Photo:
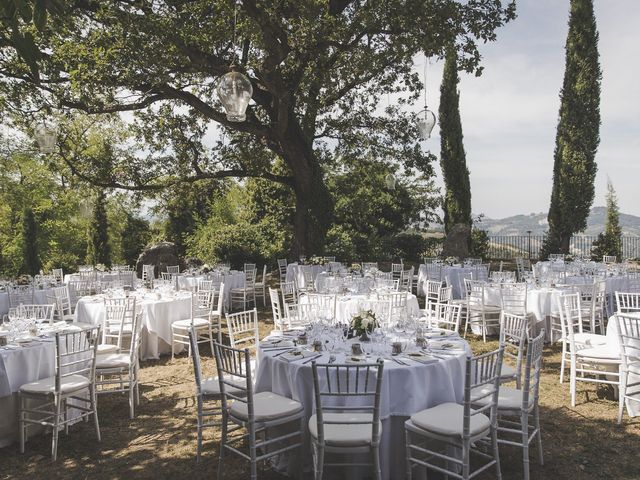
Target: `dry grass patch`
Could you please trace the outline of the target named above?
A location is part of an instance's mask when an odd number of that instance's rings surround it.
[[[190,360],[183,354],[172,361],[167,356],[157,361],[143,362],[141,372],[141,402],[134,420],[129,420],[127,397],[119,395],[100,397],[99,408],[102,442],[96,443],[91,423],[72,426],[69,437],[61,433],[57,463],[52,463],[49,456],[50,436],[41,434],[28,441],[25,455],[20,454],[16,444],[0,450],[0,479],[32,478],[63,479],[103,479],[216,478],[219,434],[211,428],[205,432],[204,455],[199,463],[195,462],[196,441],[193,373]],[[541,385],[541,415],[545,465],[538,466],[534,449],[531,458],[531,479],[640,479],[640,465],[634,452],[640,444],[640,418],[629,419],[626,415],[622,426],[616,425],[617,405],[611,389],[579,384],[578,406],[570,408],[569,383],[559,384],[559,348],[545,347],[545,365]],[[521,453],[517,448],[501,447],[500,452],[504,479],[521,479]],[[247,465],[229,456],[224,473],[226,479],[243,479],[248,477]],[[470,341],[475,354],[497,347],[496,341],[484,344],[481,339],[471,337]],[[214,365],[207,348],[202,350],[204,370],[213,375]],[[259,477],[266,480],[286,478],[264,466]],[[270,316],[264,311],[261,315],[261,334],[266,336],[271,327],[265,320]]]

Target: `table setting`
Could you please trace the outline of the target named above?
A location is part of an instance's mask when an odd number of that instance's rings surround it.
[[[408,316],[391,325],[383,328],[372,311],[361,311],[347,323],[313,322],[304,329],[274,332],[259,343],[255,391],[271,391],[295,399],[303,404],[307,418],[314,414],[312,363],[347,364],[355,365],[373,363],[380,359],[384,361],[383,385],[381,399],[381,417],[383,424],[381,447],[382,479],[404,478],[404,463],[396,460],[404,457],[404,420],[417,411],[445,402],[462,400],[464,380],[464,364],[466,356],[472,354],[469,345],[456,333],[427,327],[426,319]],[[294,474],[298,459],[284,455],[273,465],[279,470]],[[348,478],[363,478],[371,473],[367,470],[355,470]],[[305,431],[305,451],[310,453],[309,436]],[[308,461],[309,456],[304,459],[306,470]]]
[[[177,291],[172,286],[162,285],[153,289],[139,288],[135,290],[111,289],[101,294],[83,297],[78,300],[75,312],[75,322],[94,325],[103,324],[105,312],[104,298],[132,295],[137,298],[136,307],[142,316],[142,343],[140,353],[140,359],[157,359],[162,354],[171,352],[171,345],[172,339],[171,324],[177,320],[189,319],[191,315],[191,291]],[[180,346],[176,344],[176,351],[180,351]]]

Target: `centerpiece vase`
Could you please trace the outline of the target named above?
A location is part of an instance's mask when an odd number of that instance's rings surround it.
[[[359,340],[362,342],[370,342],[371,340],[366,330],[365,329],[361,335],[360,334]]]

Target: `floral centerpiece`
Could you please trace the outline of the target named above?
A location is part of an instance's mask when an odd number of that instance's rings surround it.
[[[314,255],[309,258],[308,257],[304,263],[307,265],[324,265],[324,257]]]
[[[374,312],[370,310],[362,311],[353,317],[350,324],[350,327],[354,334],[360,336],[360,341],[367,341],[368,338],[367,334],[372,333],[374,329],[379,327],[380,325],[379,321],[378,321]]]
[[[349,273],[356,274],[361,274],[362,270],[361,265],[357,263],[353,263],[348,269]]]
[[[99,263],[95,265],[94,269],[99,272],[107,272],[108,270],[106,266],[106,265]]]
[[[453,256],[449,256],[444,259],[444,263],[447,265],[452,266],[461,262],[459,260],[458,258]]]

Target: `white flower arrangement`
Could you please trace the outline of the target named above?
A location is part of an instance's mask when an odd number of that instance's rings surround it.
[[[365,331],[370,334],[374,329],[379,327],[380,325],[378,321],[374,312],[370,310],[366,310],[361,312],[353,317],[350,324],[351,329],[358,335],[362,335]]]

